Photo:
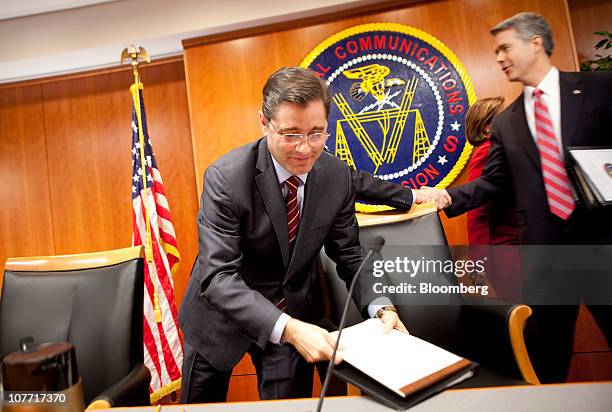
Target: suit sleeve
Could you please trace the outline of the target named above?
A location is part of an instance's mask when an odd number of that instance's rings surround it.
[[[354,210],[355,192],[354,187],[351,180],[353,176],[348,176],[348,180],[346,190],[347,195],[343,204],[337,213],[332,227],[324,242],[325,253],[336,263],[336,271],[341,279],[344,281],[348,288],[357,270],[366,254],[364,249],[361,245],[359,239],[359,233],[357,221]],[[362,286],[364,282],[358,280],[352,297],[364,317],[367,317],[367,307],[364,302],[369,303],[372,299],[365,297],[362,293]],[[367,270],[365,270],[361,278],[366,275]]]
[[[397,184],[385,181],[374,176],[369,173],[363,171],[351,170],[353,186],[356,194],[357,200],[380,203],[402,210],[407,210],[411,208],[413,201],[411,189]]]
[[[267,343],[275,323],[282,313],[278,308],[258,292],[250,288],[241,277],[238,272],[242,260],[239,212],[237,205],[227,191],[230,186],[218,169],[211,165],[205,174],[201,205],[198,217],[199,241],[199,263],[202,275],[200,281],[200,295],[213,307],[237,324],[263,349]]]
[[[448,217],[454,217],[485,204],[499,195],[509,183],[511,177],[505,152],[501,139],[501,132],[494,122],[491,131],[491,146],[482,176],[470,182],[447,190],[452,200],[451,206],[444,210]]]

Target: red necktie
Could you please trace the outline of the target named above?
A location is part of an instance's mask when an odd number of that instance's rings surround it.
[[[561,219],[566,220],[571,214],[575,208],[575,204],[570,184],[555,136],[552,121],[547,107],[540,97],[543,93],[540,89],[535,89],[533,93],[535,100],[535,111],[536,143],[539,150],[543,178],[550,211]]]
[[[298,205],[297,192],[300,181],[300,178],[296,176],[290,176],[284,183],[288,191],[286,198],[285,197],[287,217],[289,247],[290,253],[292,252],[295,244],[300,218],[300,214]]]

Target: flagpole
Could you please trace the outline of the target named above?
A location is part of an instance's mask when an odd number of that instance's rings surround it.
[[[153,254],[150,215],[148,204],[147,177],[147,166],[145,156],[145,146],[140,98],[140,91],[143,87],[139,77],[138,66],[141,61],[150,62],[150,58],[148,53],[144,48],[131,45],[123,50],[121,56],[121,61],[122,65],[128,58],[133,69],[134,83],[130,88],[131,93],[133,97],[133,104],[137,119],[140,148],[141,174],[143,190],[142,194],[145,213],[146,237],[143,243],[145,247],[145,256],[147,263],[151,263],[154,259]],[[157,289],[153,281],[154,291],[154,316],[157,323],[161,322],[162,318]]]

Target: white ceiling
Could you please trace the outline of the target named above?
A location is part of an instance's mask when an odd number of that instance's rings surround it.
[[[324,14],[339,13],[360,6],[383,2],[387,0],[111,0],[0,0],[0,84],[118,65],[121,51],[130,44],[145,47],[152,59],[182,54],[182,40],[202,36]]]
[[[0,20],[31,15],[64,10],[86,6],[114,1],[118,0],[2,0],[2,7],[0,10]]]

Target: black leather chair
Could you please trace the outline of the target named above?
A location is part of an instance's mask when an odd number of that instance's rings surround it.
[[[399,301],[398,310],[400,317],[412,334],[480,364],[479,374],[456,387],[477,387],[534,384],[540,384],[528,357],[523,334],[526,321],[532,311],[528,306],[506,302],[490,298],[456,295],[440,295],[425,302],[422,295],[412,297],[404,294]],[[359,215],[361,241],[366,246],[376,234],[385,238],[385,245],[381,251],[383,259],[387,260],[412,254],[414,258],[425,257],[445,260],[450,259],[451,255],[440,219],[434,207],[420,204],[406,214]],[[323,272],[325,293],[329,299],[327,311],[332,322],[337,324],[347,295],[346,286],[338,277],[335,271],[335,264],[321,251],[320,268]],[[441,275],[427,278],[438,286],[457,284],[456,276]],[[347,326],[362,321],[356,306],[352,302],[347,320]],[[397,276],[389,278],[390,284],[398,284],[402,279]]]
[[[118,406],[150,405],[149,394],[150,373],[143,363],[143,310],[144,264],[141,246],[112,251],[60,256],[8,259],[5,268],[0,306],[0,358],[19,349],[18,344],[22,337],[33,336],[39,343],[67,341],[75,345],[78,369],[83,381],[85,404],[92,402],[90,408]]]

